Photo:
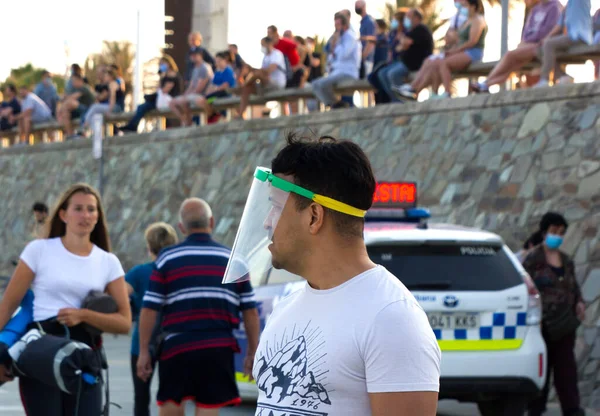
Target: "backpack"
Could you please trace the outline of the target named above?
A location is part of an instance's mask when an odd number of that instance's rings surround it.
[[[289,82],[293,79],[293,72],[292,67],[288,58],[286,55],[282,55],[284,56],[285,68],[278,68],[284,73],[286,77],[286,81]]]

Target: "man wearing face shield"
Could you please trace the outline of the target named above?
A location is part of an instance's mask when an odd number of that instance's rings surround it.
[[[540,293],[543,305],[542,332],[548,350],[547,361],[547,379],[541,395],[530,404],[529,415],[538,416],[545,412],[550,386],[550,375],[554,372],[554,383],[564,416],[583,416],[584,412],[580,406],[580,399],[577,382],[577,366],[574,351],[577,328],[585,318],[585,306],[575,274],[575,267],[573,262],[566,254],[559,250],[568,226],[567,222],[562,215],[554,212],[548,212],[541,219],[539,229],[544,242],[529,252],[523,263],[525,269],[531,277]]]
[[[440,351],[424,311],[399,279],[369,259],[363,237],[364,217],[371,205],[375,187],[375,179],[368,158],[356,144],[327,137],[314,141],[299,139],[290,134],[287,144],[272,161],[272,169],[257,167],[223,283],[244,281],[249,273],[265,274],[272,267],[300,275],[307,281],[304,287],[278,302],[268,320],[255,357],[253,372],[259,391],[256,415],[276,414],[365,416],[404,415],[432,416],[436,414],[439,387]]]

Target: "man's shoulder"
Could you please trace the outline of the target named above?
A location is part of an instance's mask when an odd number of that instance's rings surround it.
[[[409,303],[416,302],[415,298],[401,281],[401,276],[395,276],[383,266],[378,266],[376,269],[372,270],[370,274],[361,279],[353,290],[363,293],[370,293],[368,301],[365,305],[367,308],[370,304],[375,310],[379,310],[386,305],[400,301],[404,301]]]
[[[277,49],[273,49],[272,53],[271,51],[271,55],[269,58],[272,60],[282,60],[284,59],[284,55],[283,52]]]
[[[365,28],[372,29],[370,28],[375,29],[376,25],[376,21],[374,17],[368,14],[362,19],[361,20],[361,26],[363,26]]]
[[[278,44],[280,46],[284,46],[290,48],[296,48],[296,44],[292,41],[286,38],[280,38]]]
[[[160,252],[155,263],[157,268],[161,268],[171,261],[178,261],[183,258],[195,256],[204,256],[202,257],[213,256],[220,257],[228,259],[231,253],[231,249],[212,240],[209,241],[197,242],[184,241],[175,245],[167,247]]]

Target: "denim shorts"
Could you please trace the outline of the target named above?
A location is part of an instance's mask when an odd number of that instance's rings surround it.
[[[479,62],[482,60],[483,56],[483,49],[481,48],[471,48],[464,51],[464,53],[468,55],[471,59],[471,63]]]

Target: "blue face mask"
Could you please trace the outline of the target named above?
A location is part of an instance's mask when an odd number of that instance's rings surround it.
[[[468,16],[469,12],[468,8],[462,7],[459,9],[459,13],[464,16]]]
[[[398,20],[394,19],[391,22],[390,28],[393,30],[397,30],[399,26],[399,24]]]
[[[410,19],[406,16],[405,16],[403,20],[403,25],[405,29],[410,30],[412,25],[412,23]]]
[[[559,235],[551,234],[547,234],[545,239],[545,243],[548,248],[556,250],[557,249],[562,245],[563,241],[563,237]]]
[[[460,10],[462,7],[461,3],[457,2],[454,3],[456,9]]]
[[[168,70],[168,65],[164,63],[161,63],[159,66],[159,72],[167,72]]]

